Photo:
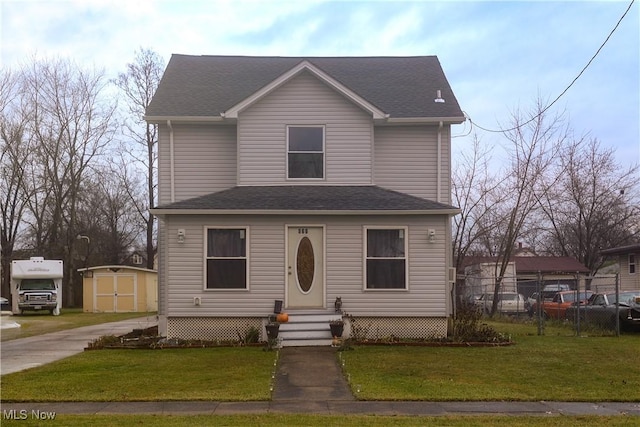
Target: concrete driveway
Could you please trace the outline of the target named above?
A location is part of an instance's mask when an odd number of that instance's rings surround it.
[[[144,317],[71,329],[37,336],[7,341],[0,343],[0,375],[8,374],[43,365],[82,352],[89,342],[104,335],[123,335],[135,329],[143,329],[157,325],[156,316]]]

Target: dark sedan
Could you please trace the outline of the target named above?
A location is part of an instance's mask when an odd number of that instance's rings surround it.
[[[622,330],[629,331],[640,331],[640,290],[619,292],[619,304],[616,304],[616,292],[599,293],[593,294],[586,306],[579,307],[580,321],[584,324],[593,325],[608,329],[615,329],[616,325],[616,311],[620,320],[620,326]],[[565,313],[568,320],[574,320],[578,309],[576,306],[570,306]]]

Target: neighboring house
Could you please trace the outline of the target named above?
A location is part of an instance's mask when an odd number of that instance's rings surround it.
[[[640,289],[640,243],[612,248],[600,251],[600,254],[606,257],[617,259],[619,266],[619,284],[620,290],[636,290]]]
[[[469,290],[467,297],[468,300],[472,296],[478,296],[485,293],[492,293],[494,290],[495,279],[498,275],[498,267],[495,262],[479,262],[466,266],[464,270],[465,285]],[[501,291],[506,292],[517,292],[516,269],[514,262],[509,262],[502,281]]]
[[[79,269],[83,277],[83,312],[155,312],[158,308],[158,287],[157,272],[149,269],[124,265],[105,265]]]
[[[536,256],[529,253],[523,256],[512,256],[503,280],[503,291],[516,291],[528,297],[546,285],[565,284],[574,290],[578,287],[584,289],[586,285],[585,280],[589,273],[589,269],[572,257]],[[493,257],[469,257],[464,261],[465,285],[462,297],[487,292],[492,292],[494,288],[496,264],[497,258]],[[477,289],[478,283],[483,285],[482,289]]]
[[[335,316],[334,301],[341,297],[342,310],[364,325],[371,334],[421,337],[446,335],[450,311],[451,217],[460,211],[451,204],[451,125],[464,122],[463,114],[436,57],[361,57],[324,58],[197,56],[173,55],[144,118],[159,125],[159,205],[151,211],[159,217],[159,332],[169,337],[234,339],[248,327],[261,327],[280,301],[292,321],[302,315]],[[296,338],[310,338],[312,334],[302,331]],[[326,337],[330,337],[325,319]]]

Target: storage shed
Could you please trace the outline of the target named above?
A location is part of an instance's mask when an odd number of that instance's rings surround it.
[[[83,276],[83,312],[156,312],[158,307],[157,300],[157,271],[138,267],[119,265],[109,265],[79,269]]]

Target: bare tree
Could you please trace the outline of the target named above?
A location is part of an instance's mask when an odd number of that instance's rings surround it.
[[[140,48],[137,52],[133,63],[127,64],[127,72],[119,74],[115,82],[125,96],[129,117],[126,123],[127,135],[142,149],[144,154],[140,155],[140,151],[130,147],[125,151],[144,167],[147,184],[146,188],[147,198],[144,204],[140,204],[140,200],[135,196],[136,192],[131,191],[130,196],[137,206],[137,210],[146,223],[146,244],[147,268],[154,269],[155,239],[155,218],[149,211],[155,204],[156,182],[156,160],[157,126],[144,121],[143,117],[146,109],[150,103],[160,81],[164,68],[164,62],[160,56],[152,50]]]
[[[91,245],[86,245],[79,251],[78,256],[86,264],[99,265],[103,264],[116,265],[125,263],[131,254],[132,249],[136,247],[144,230],[144,224],[140,223],[138,215],[126,189],[117,174],[109,171],[106,168],[85,181],[85,195],[79,207],[78,214],[78,228],[86,235],[91,236]]]
[[[467,255],[477,253],[479,248],[487,246],[486,239],[490,234],[486,230],[492,228],[490,224],[493,220],[492,216],[497,204],[501,202],[501,198],[497,193],[501,183],[498,177],[490,172],[491,168],[490,163],[492,151],[490,146],[482,144],[477,135],[474,135],[472,149],[461,154],[459,161],[453,168],[452,181],[453,200],[455,205],[460,208],[461,213],[454,218],[453,253],[456,269],[461,268]]]
[[[29,215],[29,231],[36,246],[44,256],[61,257],[65,262],[67,285],[63,297],[67,306],[76,304],[75,261],[72,255],[76,244],[78,207],[82,197],[83,183],[94,163],[99,161],[111,140],[113,132],[112,119],[115,105],[102,98],[105,82],[102,72],[82,69],[67,60],[55,60],[39,61],[34,61],[22,70],[25,101],[31,108],[32,113],[29,130],[36,146],[32,154],[34,169],[30,177],[38,190],[28,201]]]
[[[639,167],[621,168],[615,159],[613,149],[604,149],[596,138],[587,140],[582,138],[574,141],[558,154],[559,179],[547,192],[541,195],[540,204],[548,226],[546,245],[548,251],[559,255],[575,257],[595,274],[604,262],[598,252],[602,249],[634,243],[640,235],[637,225],[640,220],[640,186]]]
[[[495,283],[493,303],[491,311],[492,315],[496,312],[503,280],[513,252],[527,220],[538,205],[536,195],[545,193],[554,183],[556,179],[545,179],[559,150],[563,147],[567,138],[567,129],[558,115],[548,119],[542,102],[538,100],[533,111],[528,116],[526,120],[518,110],[512,116],[512,127],[503,133],[509,144],[507,148],[510,158],[506,177],[501,186],[502,203],[496,207],[495,220],[491,222],[495,228],[495,251],[497,255],[495,266]]]
[[[30,111],[22,102],[20,81],[18,74],[6,70],[0,72],[0,212],[2,216],[2,225],[0,231],[0,238],[2,282],[1,291],[2,296],[10,297],[10,263],[13,257],[15,245],[22,222],[26,204],[32,193],[28,183],[29,160],[33,147],[27,128],[31,116]]]

